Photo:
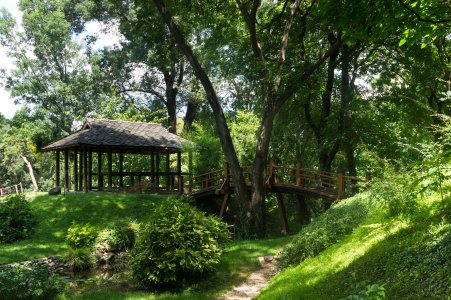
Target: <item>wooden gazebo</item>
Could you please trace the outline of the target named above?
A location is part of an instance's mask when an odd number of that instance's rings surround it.
[[[88,119],[80,130],[43,148],[43,151],[56,151],[56,186],[61,187],[60,177],[61,163],[61,151],[64,155],[63,167],[64,177],[64,191],[74,190],[87,192],[92,190],[144,192],[157,193],[183,193],[182,162],[182,157],[181,153],[182,145],[189,142],[170,132],[160,125],[149,123],[121,121],[98,119]]]

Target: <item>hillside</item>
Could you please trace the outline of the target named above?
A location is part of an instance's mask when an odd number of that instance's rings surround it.
[[[73,220],[82,223],[88,222],[96,228],[101,229],[118,221],[134,221],[138,222],[144,219],[152,210],[152,208],[165,196],[147,195],[101,194],[92,194],[72,193],[67,195],[51,196],[44,194],[33,197],[29,200],[39,222],[35,228],[35,232],[30,239],[19,241],[12,244],[4,244],[0,245],[0,264],[22,261],[52,255],[60,254],[68,248],[64,241],[67,229]]]
[[[364,204],[367,210],[367,214],[363,222],[354,229],[351,234],[341,238],[316,256],[312,256],[281,271],[256,299],[339,299],[354,295],[374,299],[446,299],[451,293],[451,226],[449,222],[450,198],[445,198],[442,204],[440,195],[433,193],[418,198],[416,208],[409,213],[403,213],[395,216],[388,214],[386,207],[378,198],[375,191],[365,193],[346,200],[334,207],[302,230],[295,239],[299,241],[303,235],[307,241],[311,235],[313,245],[319,222],[326,218],[334,220],[330,215],[337,215],[336,211],[341,210],[347,215],[355,214],[355,203]],[[320,225],[322,236],[334,236],[339,229]],[[350,220],[345,219],[343,223],[339,221],[334,225],[339,227]],[[289,247],[299,247],[300,242],[293,242]]]

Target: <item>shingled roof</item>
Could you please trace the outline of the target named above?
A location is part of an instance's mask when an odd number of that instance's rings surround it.
[[[171,133],[161,125],[149,123],[96,119],[88,119],[80,130],[64,138],[42,148],[43,151],[49,151],[76,147],[84,145],[91,146],[111,146],[121,148],[125,148],[129,147],[136,148],[166,148],[181,149],[183,144],[188,143],[188,141],[176,135]]]

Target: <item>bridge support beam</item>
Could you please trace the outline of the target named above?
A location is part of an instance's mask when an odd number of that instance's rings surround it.
[[[282,233],[285,235],[287,235],[289,231],[288,222],[285,205],[284,202],[283,197],[281,193],[276,193],[277,203],[278,201],[279,213],[280,217],[282,226]]]
[[[223,218],[224,215],[227,209],[229,202],[230,198],[230,194],[228,193],[227,192],[224,196],[223,203],[222,201],[221,209],[219,214],[219,218]]]
[[[298,199],[299,209],[299,220],[301,224],[305,225],[309,223],[310,221],[310,216],[307,205],[305,199],[306,198],[302,195],[296,195],[297,199]]]

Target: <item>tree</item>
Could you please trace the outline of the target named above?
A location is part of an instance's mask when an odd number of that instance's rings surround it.
[[[59,126],[60,132],[70,132],[73,120],[85,117],[87,113],[93,110],[98,91],[90,78],[89,58],[80,46],[72,41],[71,33],[72,29],[64,14],[65,6],[65,1],[35,1],[23,0],[18,3],[23,14],[22,19],[23,32],[19,30],[11,16],[6,11],[2,11],[0,39],[2,45],[8,47],[8,55],[16,61],[16,68],[6,78],[6,87],[17,102],[34,105],[45,109],[52,120]]]

